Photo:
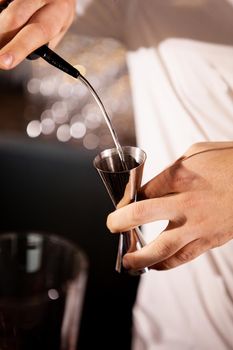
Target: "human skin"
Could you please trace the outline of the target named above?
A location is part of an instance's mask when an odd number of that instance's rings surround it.
[[[49,46],[53,48],[61,39],[73,21],[75,14],[75,0],[13,0],[0,14],[0,69],[9,69],[13,68],[17,65],[27,56],[33,51],[44,44],[49,43]],[[7,0],[0,0],[0,4],[3,3]]]
[[[125,254],[123,262],[125,268],[138,270],[148,266],[153,269],[162,270],[173,268],[190,261],[210,249],[221,246],[233,238],[233,142],[204,142],[195,144],[178,160],[142,187],[139,194],[140,201],[130,204],[111,213],[107,219],[107,225],[112,233],[123,232],[140,225],[158,220],[169,220],[168,226],[157,238],[140,250],[133,253]]]

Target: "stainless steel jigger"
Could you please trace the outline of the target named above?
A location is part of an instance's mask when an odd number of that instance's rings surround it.
[[[146,159],[146,153],[139,148],[128,146],[122,147],[125,169],[122,165],[122,162],[119,156],[119,154],[116,148],[110,149],[106,149],[96,156],[94,160],[94,165],[98,172],[104,184],[113,203],[117,209],[135,201],[136,201],[138,188],[140,188],[144,164]],[[148,271],[148,267],[138,271],[132,270],[125,270],[122,263],[123,257],[126,253],[141,249],[146,243],[139,228],[138,227],[129,231],[120,233],[117,257],[115,270],[119,272],[126,271],[131,274],[136,275],[144,273]]]

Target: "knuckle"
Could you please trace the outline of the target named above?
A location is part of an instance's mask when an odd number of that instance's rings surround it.
[[[174,191],[179,191],[184,188],[189,188],[196,178],[196,175],[192,172],[187,169],[182,162],[177,162],[170,168],[171,178],[171,184]]]
[[[173,190],[180,190],[178,189],[183,188],[183,186],[187,180],[183,175],[184,174],[178,173],[176,173],[173,179],[172,184]]]
[[[212,248],[216,248],[220,247],[223,243],[223,239],[222,235],[218,234],[215,234],[211,242],[210,240],[209,240],[206,245],[208,244],[208,246],[210,246]]]
[[[17,28],[21,27],[24,22],[24,14],[20,11],[16,12],[18,13],[14,13],[11,11],[9,11],[6,16],[6,22],[8,27],[12,30],[19,29]]]
[[[182,163],[181,162],[177,162],[174,164],[164,172],[164,175],[163,180],[165,188],[169,188],[170,192],[175,192],[182,188],[183,184],[188,181],[188,175]]]
[[[145,205],[143,201],[139,202],[135,202],[133,206],[132,207],[131,215],[132,217],[132,222],[134,223],[138,223],[138,221],[143,221],[146,215],[146,209]]]
[[[179,182],[182,181],[184,173],[184,169],[181,163],[179,162],[178,162],[174,164],[169,168],[170,181],[173,183]]]
[[[24,36],[18,41],[17,46],[18,47],[20,47],[20,50],[18,50],[18,53],[15,61],[17,61],[17,64],[23,60],[32,50],[32,46],[31,48],[30,43],[27,39],[28,38]]]
[[[164,260],[164,261],[158,264],[157,263],[156,269],[159,270],[168,270],[174,267],[174,264],[168,259],[169,260]]]
[[[186,251],[181,251],[177,254],[176,255],[176,259],[177,259],[179,263],[184,263],[189,261],[193,259],[194,257],[193,252],[188,250]]]
[[[207,249],[208,248],[212,246],[213,242],[213,240],[211,236],[211,233],[209,233],[210,237],[201,237],[199,240],[199,244],[203,247]]]
[[[163,176],[160,180],[162,189],[163,187],[165,188],[169,188],[172,192],[173,188],[173,173],[171,169],[170,167],[166,172],[165,170]]]
[[[156,249],[157,255],[161,258],[165,258],[171,255],[172,249],[172,244],[170,243],[165,242],[161,241],[158,241],[157,244]]]
[[[45,27],[42,23],[38,22],[37,24],[36,22],[37,28],[37,29],[40,33],[43,39],[47,40],[48,37],[49,39],[49,33],[48,26]]]
[[[48,23],[47,22],[45,26],[43,23],[38,22],[37,25],[37,27],[40,33],[41,33],[41,37],[42,37],[44,41],[48,41],[52,38],[57,34],[57,32],[56,28],[57,28],[56,24],[54,25],[52,25]]]

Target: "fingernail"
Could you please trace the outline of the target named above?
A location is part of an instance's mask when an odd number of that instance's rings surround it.
[[[0,56],[0,65],[4,66],[2,67],[10,68],[13,62],[13,56],[11,54],[7,53],[6,53]]]

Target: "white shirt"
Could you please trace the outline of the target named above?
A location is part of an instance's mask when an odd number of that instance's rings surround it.
[[[147,181],[184,153],[193,143],[201,141],[223,141],[233,140],[233,13],[232,0],[100,0],[93,2],[89,0],[79,0],[80,16],[77,26],[78,32],[93,35],[112,36],[124,42],[128,50],[127,59],[130,74],[138,145],[147,152],[147,162],[143,181]],[[220,350],[233,349],[233,241],[204,254],[192,262],[170,271],[162,272],[151,271],[142,277],[134,312],[134,350]],[[161,222],[145,226],[148,241],[154,239],[165,223]]]

